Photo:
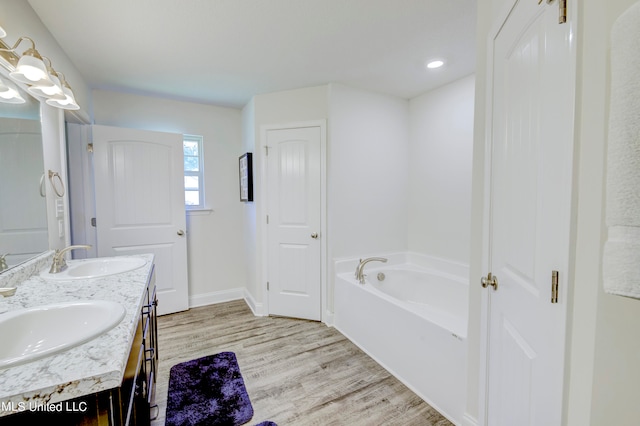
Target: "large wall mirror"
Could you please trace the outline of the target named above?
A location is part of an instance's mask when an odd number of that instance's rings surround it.
[[[0,272],[23,262],[49,249],[47,214],[45,170],[44,166],[40,102],[15,85],[11,86],[18,91],[25,103],[8,103],[0,101],[0,257]],[[12,84],[4,73],[0,73],[0,79],[7,85]]]

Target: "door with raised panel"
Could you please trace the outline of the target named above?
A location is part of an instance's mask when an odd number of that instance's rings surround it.
[[[267,151],[267,182],[268,214],[269,222],[267,226],[268,252],[268,314],[316,320],[321,320],[321,204],[321,128],[318,126],[268,130],[266,135]]]
[[[95,125],[91,127],[93,134],[98,256],[107,256],[149,253],[155,254],[156,282],[158,303],[157,312],[161,315],[188,309],[187,251],[186,244],[186,219],[184,199],[183,135],[132,129],[128,129]]]
[[[561,425],[562,419],[563,384],[567,301],[566,295],[569,258],[575,64],[571,23],[558,24],[558,3],[518,0],[492,41],[493,63],[491,143],[489,251],[488,270],[493,275],[482,280],[488,294],[487,367],[486,424],[508,426]],[[559,271],[560,292],[556,303],[552,303],[552,271]]]

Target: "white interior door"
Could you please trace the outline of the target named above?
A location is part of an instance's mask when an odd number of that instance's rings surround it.
[[[183,144],[181,135],[148,131],[100,126],[95,125],[93,130],[98,256],[106,256],[149,253],[155,254],[156,281],[158,298],[158,314],[165,314],[188,309],[188,290],[186,236],[186,218],[184,200],[184,183]]]
[[[268,234],[268,306],[269,314],[316,320],[321,320],[321,240],[323,236],[321,230],[321,126],[286,129],[268,130],[266,137],[268,152],[267,160]]]
[[[493,81],[489,251],[489,270],[498,282],[485,278],[489,293],[488,368],[488,399],[486,417],[489,426],[561,425],[562,413],[566,312],[566,294],[569,254],[575,70],[570,24],[558,24],[558,5],[518,0],[493,40]],[[552,303],[552,271],[558,271],[560,292],[557,303]]]

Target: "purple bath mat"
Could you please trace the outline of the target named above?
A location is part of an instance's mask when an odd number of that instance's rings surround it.
[[[253,415],[253,409],[241,375],[235,354],[231,352],[223,352],[218,354],[204,357],[175,365],[170,369],[170,374],[165,426],[239,426],[249,421]]]

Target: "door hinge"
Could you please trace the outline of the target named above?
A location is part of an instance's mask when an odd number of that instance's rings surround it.
[[[269,215],[266,215],[266,224],[269,224]]]
[[[265,150],[265,156],[268,156],[269,154],[269,146],[264,145],[266,146],[264,146]]]
[[[567,0],[560,0],[558,1],[559,5],[559,24],[563,24],[567,22]],[[555,0],[546,0],[547,5],[548,4],[552,4]],[[542,4],[543,0],[538,0],[538,4]]]
[[[559,276],[559,272],[554,270],[552,272],[551,299],[551,303],[556,304],[554,303],[558,303],[558,296]]]
[[[270,285],[268,281],[267,283],[267,291],[271,290],[270,289]]]
[[[87,151],[88,153],[92,153],[94,152],[94,148],[93,143],[88,143],[87,146]]]
[[[567,0],[559,0],[559,24],[563,24],[567,22]]]
[[[92,227],[96,227],[96,219],[94,216],[92,219],[91,217],[90,223]]]

